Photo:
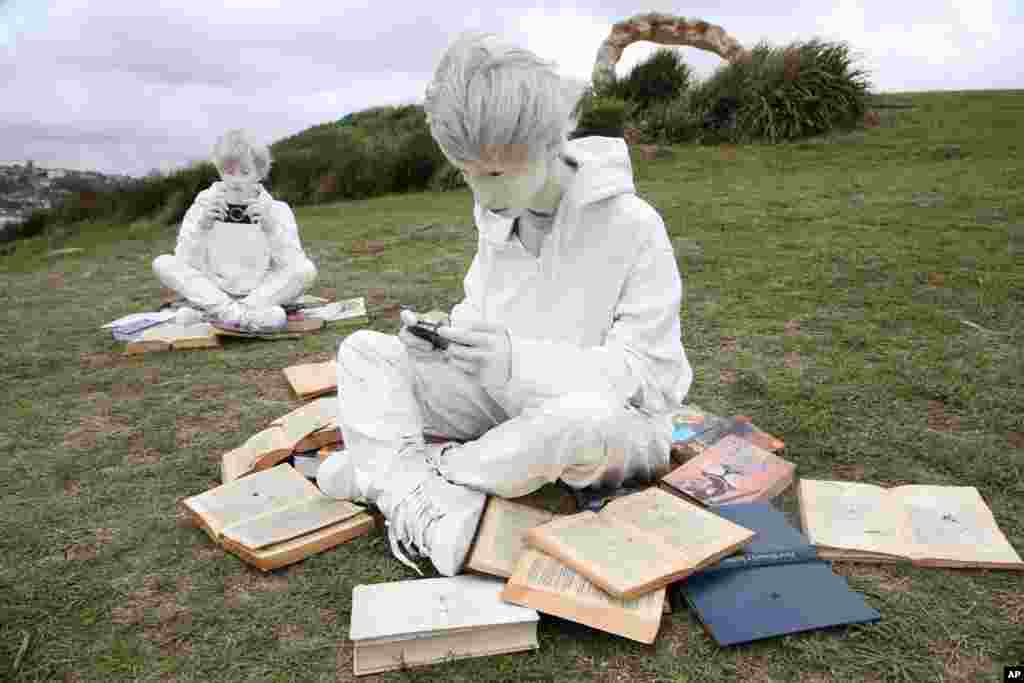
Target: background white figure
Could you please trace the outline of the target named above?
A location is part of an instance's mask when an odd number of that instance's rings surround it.
[[[490,36],[464,35],[450,46],[437,68],[424,103],[433,137],[449,160],[462,170],[474,194],[479,247],[464,281],[465,299],[452,309],[450,324],[437,331],[452,342],[443,352],[408,332],[417,315],[404,311],[398,337],[364,330],[345,338],[338,351],[339,419],[347,449],[330,457],[320,468],[318,484],[329,495],[373,501],[388,520],[393,552],[412,567],[401,551],[428,555],[442,574],[458,573],[473,537],[487,493],[507,497],[521,496],[559,478],[575,487],[619,485],[628,480],[646,480],[667,469],[672,428],[670,410],[682,403],[693,376],[680,339],[681,281],[672,246],[659,214],[635,194],[628,151],[622,139],[590,137],[567,142],[580,89],[560,79],[548,62]],[[433,448],[423,444],[423,431],[467,441]]]
[[[282,306],[300,296],[315,281],[317,270],[302,248],[294,215],[287,203],[274,200],[261,183],[270,171],[271,158],[268,149],[251,141],[244,130],[230,130],[215,144],[212,159],[222,179],[199,193],[183,220],[174,254],[158,256],[153,263],[154,271],[163,285],[177,292],[189,302],[189,306],[179,310],[178,321],[184,323],[197,322],[205,317],[253,331],[277,330],[286,325],[286,315]]]

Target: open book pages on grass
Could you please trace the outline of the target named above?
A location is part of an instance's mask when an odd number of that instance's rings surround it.
[[[307,317],[322,320],[326,322],[331,322],[361,318],[365,318],[367,314],[364,297],[359,297],[328,303],[320,306],[307,308],[303,311]]]
[[[127,342],[125,349],[125,354],[135,354],[162,351],[220,347],[220,343],[212,326],[208,323],[199,323],[187,325],[182,325],[174,321],[168,321],[142,330],[125,338]]]
[[[251,473],[271,467],[288,458],[302,441],[311,435],[326,430],[325,439],[333,438],[332,429],[336,429],[337,411],[337,397],[325,397],[310,402],[275,420],[266,428],[248,439],[245,443],[222,456],[222,482],[227,483]]]
[[[769,500],[785,490],[792,482],[796,468],[794,464],[734,434],[729,434],[712,446],[681,465],[661,479],[661,484],[669,491],[686,497],[703,505],[714,506],[729,503]]]
[[[527,534],[528,545],[558,559],[613,596],[620,598],[634,598],[671,584],[735,551],[751,539],[755,533],[694,504],[656,488],[613,500],[597,513],[586,511],[557,519],[532,529]]]
[[[975,487],[952,486],[906,485],[889,489],[865,483],[801,479],[798,486],[801,522],[810,541],[823,559],[873,562],[894,562],[908,560],[919,566],[954,567],[973,567],[1024,570],[1024,563],[1001,531],[991,511]]]
[[[520,556],[526,548],[525,534],[531,529],[549,521],[554,517],[554,513],[494,496],[490,496],[479,526],[476,539],[468,557],[466,565],[468,569],[484,573],[507,578],[511,575]]]
[[[535,609],[541,612],[644,643],[652,643],[657,634],[664,609],[666,589],[660,588],[635,599],[621,599],[610,595],[562,562],[535,549],[527,549],[521,556],[502,594],[503,600]]]
[[[328,497],[289,465],[280,465],[182,500],[183,505],[214,542],[265,572],[289,564],[347,541],[371,530],[375,522],[365,509],[350,502]]]

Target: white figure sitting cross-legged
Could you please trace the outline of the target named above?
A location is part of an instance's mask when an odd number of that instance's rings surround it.
[[[274,200],[260,182],[269,172],[271,161],[268,148],[253,143],[244,131],[232,130],[221,136],[214,149],[213,161],[223,179],[199,193],[183,220],[174,253],[158,256],[153,263],[154,272],[163,285],[177,292],[190,304],[178,311],[178,321],[184,324],[196,322],[206,318],[235,326],[244,331],[273,331],[285,327],[287,320],[282,305],[292,302],[311,286],[316,277],[316,268],[303,252],[294,215],[287,203]]]
[[[693,376],[681,342],[680,313],[682,284],[672,246],[660,215],[635,193],[628,150],[622,139],[595,137],[566,141],[578,92],[535,55],[489,36],[467,35],[451,45],[438,66],[424,102],[432,135],[448,159],[462,171],[473,193],[479,246],[464,281],[465,296],[437,332],[451,343],[443,350],[408,332],[418,316],[406,310],[398,336],[360,330],[343,340],[338,353],[339,421],[346,447],[322,463],[317,482],[328,495],[374,502],[388,520],[393,552],[409,564],[403,552],[428,556],[443,575],[459,572],[479,522],[486,494],[517,498],[560,478],[572,487],[617,486],[628,480],[649,480],[668,468],[672,410],[683,401]],[[426,446],[424,432],[466,442]]]

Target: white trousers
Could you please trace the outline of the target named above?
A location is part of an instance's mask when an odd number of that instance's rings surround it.
[[[153,271],[164,286],[175,291],[189,301],[190,305],[201,310],[212,312],[236,298],[223,290],[205,273],[191,266],[174,255],[166,254],[156,258],[153,263]],[[254,308],[264,308],[289,303],[301,295],[315,281],[317,270],[308,259],[304,259],[298,266],[291,268],[271,269],[256,287],[241,298],[241,302]]]
[[[570,393],[556,397],[515,396],[486,391],[477,381],[444,361],[442,354],[410,355],[397,336],[365,330],[353,333],[341,343],[338,354],[339,425],[356,475],[356,486],[364,497],[387,487],[386,480],[399,449],[408,442],[422,442],[424,432],[468,442],[447,451],[440,463],[441,474],[451,482],[503,497],[522,496],[560,478],[572,487],[619,486],[625,481],[651,480],[668,469],[671,440],[671,415],[652,416],[629,406],[617,405],[607,396],[589,393]],[[320,483],[329,494],[332,472],[321,472]]]

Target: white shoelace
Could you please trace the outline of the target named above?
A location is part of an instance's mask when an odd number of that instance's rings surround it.
[[[401,562],[422,576],[423,572],[405,553],[417,558],[429,555],[427,533],[434,522],[442,518],[444,513],[436,508],[425,494],[421,483],[409,492],[393,509],[392,519],[387,521],[389,542],[393,555]]]

